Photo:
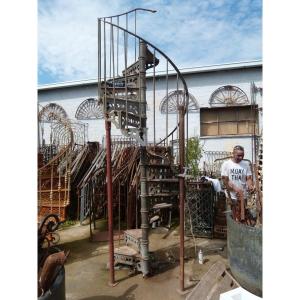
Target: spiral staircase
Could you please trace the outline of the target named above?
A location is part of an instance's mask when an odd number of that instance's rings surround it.
[[[178,174],[183,173],[182,166],[174,165],[172,149],[168,144],[168,138],[178,129],[178,125],[169,132],[168,127],[168,104],[166,111],[166,137],[157,144],[155,140],[155,119],[154,123],[154,141],[149,143],[147,137],[148,133],[147,122],[146,73],[151,68],[153,72],[153,107],[155,107],[155,81],[156,67],[161,61],[165,61],[167,67],[166,82],[166,94],[169,95],[168,82],[168,69],[170,65],[177,75],[177,93],[181,84],[183,90],[184,100],[182,107],[183,115],[188,107],[189,94],[186,83],[182,75],[176,66],[166,54],[152,44],[128,29],[128,15],[139,10],[150,11],[143,9],[136,9],[130,12],[117,16],[98,19],[98,81],[99,103],[102,107],[107,122],[111,122],[125,136],[135,139],[140,148],[140,199],[141,225],[140,229],[129,229],[124,232],[125,245],[114,250],[114,263],[126,264],[142,272],[145,277],[151,272],[148,234],[151,224],[157,224],[165,220],[165,226],[170,227],[172,209],[177,209],[179,188],[179,181]],[[128,65],[129,36],[135,41],[134,50],[138,49],[138,57],[132,64]],[[122,53],[118,52],[120,32],[123,37],[124,44]],[[119,20],[121,16],[126,16],[126,28],[119,26]],[[122,74],[118,74],[119,65],[122,57],[124,58]],[[168,216],[162,221],[163,215]],[[179,116],[179,106],[176,112]],[[161,58],[156,57],[157,52]]]

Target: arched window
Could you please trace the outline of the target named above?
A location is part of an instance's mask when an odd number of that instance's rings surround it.
[[[227,85],[219,88],[213,92],[210,98],[209,102],[211,106],[237,106],[250,104],[247,96],[244,91],[237,87],[235,86]]]
[[[103,119],[104,117],[102,108],[99,104],[97,99],[93,98],[88,98],[79,105],[79,107],[78,107],[75,115],[76,119],[81,120],[86,120]]]
[[[185,99],[185,95],[183,90],[178,90],[170,92],[167,96],[163,98],[160,104],[160,111],[163,115],[167,113],[167,105],[168,107],[168,112],[169,114],[173,114],[177,113],[178,109],[178,106],[183,105]],[[191,112],[197,112],[197,109],[199,109],[199,106],[197,101],[193,95],[189,93],[189,100],[188,111]]]
[[[42,108],[39,113],[38,118],[40,122],[50,122],[56,120],[62,121],[68,118],[66,111],[59,105],[55,103],[49,103],[49,104]]]

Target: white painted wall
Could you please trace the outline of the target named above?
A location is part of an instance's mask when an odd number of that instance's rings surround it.
[[[262,67],[254,67],[252,68],[246,68],[189,74],[184,75],[189,91],[196,99],[200,107],[209,107],[209,99],[212,93],[218,88],[225,85],[233,85],[239,87],[247,94],[249,101],[251,100],[250,89],[251,82],[254,82],[258,87],[262,87]],[[45,90],[41,88],[38,92],[38,101],[40,105],[45,106],[49,103],[57,103],[65,109],[69,117],[75,120],[75,114],[78,107],[82,102],[88,98],[97,98],[97,84],[57,88]],[[246,158],[251,159],[251,138],[243,136],[230,137],[202,138],[203,147],[205,151],[231,151],[234,145],[239,144],[245,147],[246,153]],[[165,77],[160,77],[156,79],[155,109],[156,117],[156,142],[166,136],[166,115],[160,113],[159,109],[160,103],[166,93]],[[147,78],[147,98],[148,108],[147,112],[148,142],[153,141],[153,109],[154,105],[153,100],[152,78]],[[88,121],[81,121],[88,124],[88,141],[101,141],[105,133],[104,120],[92,120]],[[199,113],[189,113],[189,136],[200,136],[200,124]],[[176,126],[177,120],[176,115],[169,115],[169,133]],[[169,76],[169,92],[176,89],[176,77]],[[258,93],[256,99],[258,106],[262,107],[262,98]],[[116,129],[112,126],[112,135],[121,135],[120,131]],[[260,129],[262,129],[262,122],[260,121]]]

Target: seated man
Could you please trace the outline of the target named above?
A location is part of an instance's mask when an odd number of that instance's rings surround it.
[[[230,194],[226,196],[230,199],[233,218],[238,221],[245,219],[245,208],[247,196],[247,190],[254,193],[254,188],[252,178],[252,174],[249,163],[243,160],[244,156],[244,148],[241,146],[235,146],[233,149],[233,158],[226,161],[222,164],[221,173],[222,179],[226,188],[229,193]]]

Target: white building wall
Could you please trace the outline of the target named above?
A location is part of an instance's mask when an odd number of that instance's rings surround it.
[[[260,66],[257,67],[205,72],[189,74],[184,74],[185,79],[190,93],[195,97],[200,107],[209,107],[209,99],[212,93],[218,88],[225,85],[233,85],[238,87],[243,90],[251,102],[251,94],[250,92],[251,82],[254,82],[256,86],[262,87],[262,70]],[[82,102],[88,98],[97,98],[97,82],[93,84],[67,87],[46,89],[39,89],[38,100],[40,105],[45,106],[50,103],[56,103],[63,107],[67,113],[70,119],[75,120],[75,114],[78,107]],[[246,149],[246,158],[251,159],[251,137],[238,136],[232,137],[201,137],[204,151],[231,151],[233,146],[237,144],[243,145]],[[166,136],[166,115],[160,113],[159,109],[161,101],[166,95],[166,90],[165,77],[158,77],[156,80],[155,108],[156,120],[156,142],[162,139]],[[154,131],[153,110],[154,105],[153,100],[153,89],[152,84],[153,80],[150,76],[147,80],[147,92],[146,94],[148,107],[147,112],[148,142],[153,141],[153,135]],[[88,124],[88,140],[101,142],[105,134],[104,120],[90,120],[88,121],[80,121]],[[200,113],[189,113],[189,136],[200,136]],[[171,132],[175,127],[178,121],[176,115],[169,114],[169,119],[168,132]],[[176,90],[176,76],[169,76],[169,92]],[[262,105],[262,99],[260,95],[256,93],[256,102],[260,108]],[[112,124],[112,135],[120,135],[121,133]],[[262,129],[262,122],[260,122],[260,129]],[[181,84],[178,89],[183,89]],[[174,138],[178,137],[175,134]]]

